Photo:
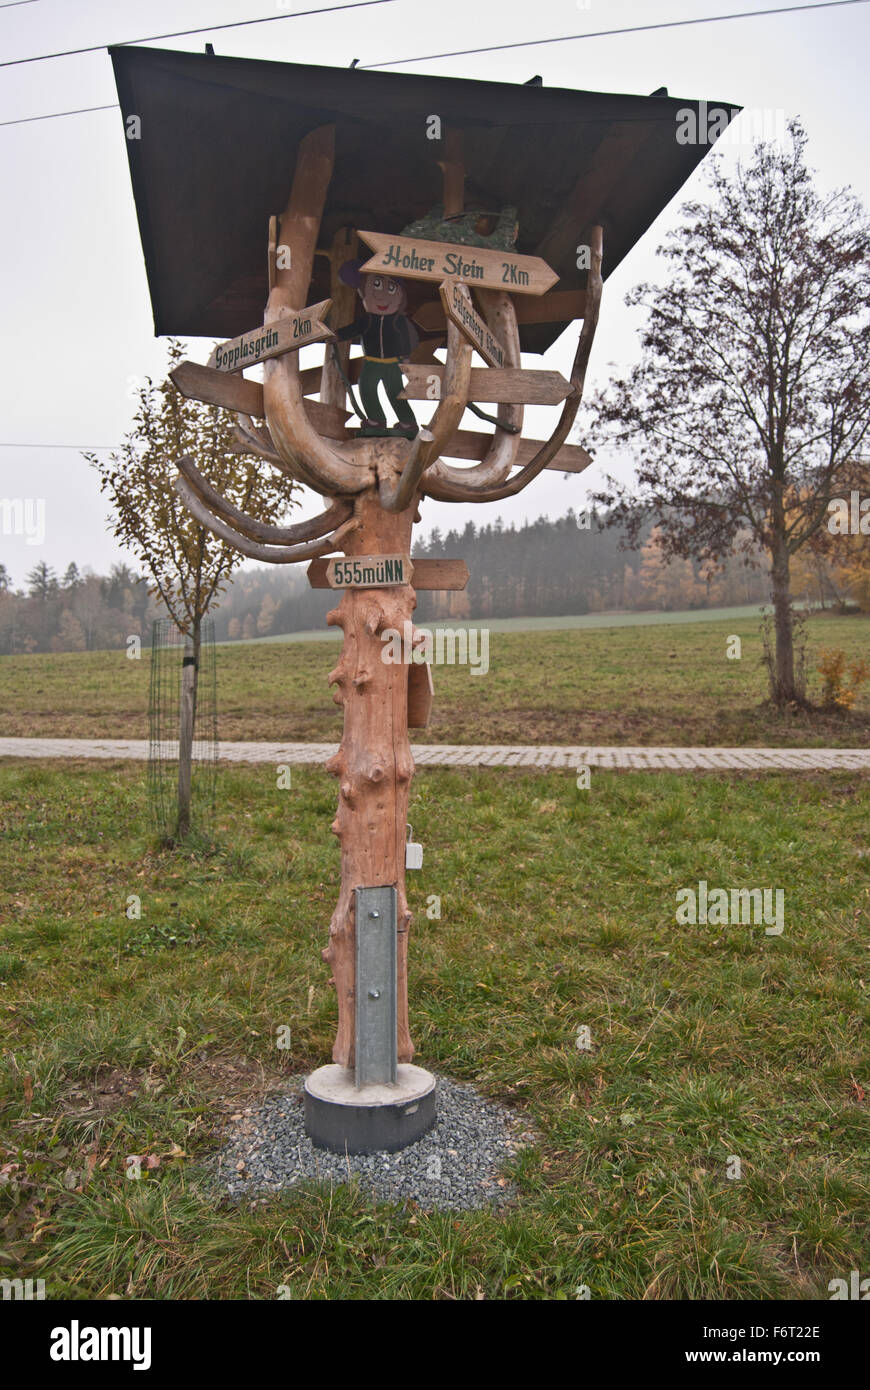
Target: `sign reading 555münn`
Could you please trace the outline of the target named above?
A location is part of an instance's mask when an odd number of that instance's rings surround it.
[[[329,588],[365,588],[409,584],[413,574],[413,565],[409,556],[398,555],[378,556],[356,556],[332,559],[327,566],[326,575]]]

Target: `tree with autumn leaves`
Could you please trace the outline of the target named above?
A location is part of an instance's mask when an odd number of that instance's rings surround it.
[[[801,585],[806,594],[822,604],[831,599],[841,607],[853,606],[870,613],[870,459],[858,459],[848,463],[842,473],[840,494],[831,500],[825,525],[819,528],[800,557],[795,588]]]
[[[710,162],[711,201],[692,201],[682,209],[682,222],[658,251],[672,271],[666,283],[637,286],[626,302],[647,310],[640,362],[593,400],[590,436],[630,456],[637,476],[626,484],[609,477],[595,501],[609,509],[609,523],[627,526],[630,541],[638,539],[644,522],[653,521],[663,557],[715,566],[734,553],[764,551],[769,567],[776,647],[771,693],[780,706],[801,698],[796,682],[791,602],[792,561],[826,526],[829,502],[841,493],[852,460],[860,456],[870,430],[870,228],[863,208],[848,190],[818,194],[806,161],[806,134],[794,120],[786,144],[761,143],[731,177],[715,155]]]
[[[178,806],[175,839],[183,839],[190,831],[192,749],[195,724],[202,621],[242,559],[238,552],[195,521],[172,487],[179,457],[190,454],[206,481],[240,509],[266,524],[282,521],[298,486],[287,476],[270,472],[268,465],[236,453],[231,418],[223,410],[183,398],[168,379],[159,387],[148,377],[137,393],[138,407],[130,433],[121,448],[103,460],[86,453],[112,505],[111,521],[115,537],[143,563],[150,577],[150,586],[185,637],[179,720]],[[169,340],[168,372],[185,357],[181,343]]]

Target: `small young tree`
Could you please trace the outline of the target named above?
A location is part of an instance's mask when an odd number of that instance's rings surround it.
[[[241,560],[239,553],[195,522],[171,486],[178,457],[191,454],[204,478],[234,504],[257,519],[268,523],[279,521],[292,500],[296,485],[283,474],[270,476],[260,459],[256,463],[231,451],[231,419],[222,410],[183,398],[168,380],[158,388],[149,377],[138,393],[138,408],[130,434],[120,450],[103,459],[84,454],[101,476],[101,489],[111,499],[113,534],[136,555],[151,576],[151,592],[158,596],[186,639],[179,716],[179,763],[176,838],[183,839],[190,831],[191,771],[202,619]],[[184,358],[182,344],[170,339],[168,371]]]
[[[858,453],[870,426],[870,231],[863,209],[847,189],[823,197],[815,192],[805,160],[806,135],[795,120],[786,145],[758,144],[749,162],[729,178],[716,157],[709,161],[714,200],[686,204],[683,223],[659,251],[674,267],[669,284],[636,287],[626,302],[648,309],[641,362],[592,403],[594,437],[630,448],[637,464],[637,480],[623,485],[610,477],[596,500],[611,508],[608,524],[624,524],[633,543],[644,518],[656,520],[663,554],[718,562],[741,549],[762,548],[768,557],[775,629],[774,699],[781,705],[797,699],[790,588],[790,560],[822,526],[846,461]]]

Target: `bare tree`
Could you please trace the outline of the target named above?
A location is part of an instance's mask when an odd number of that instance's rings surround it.
[[[251,459],[234,452],[232,426],[225,411],[183,398],[169,380],[157,387],[149,377],[138,393],[138,407],[133,428],[119,451],[102,460],[91,454],[84,455],[100,474],[101,488],[112,501],[113,534],[138,557],[151,576],[151,593],[159,596],[171,617],[186,636],[179,717],[179,764],[176,838],[184,838],[190,831],[191,771],[202,619],[242,558],[237,551],[198,523],[183,505],[171,485],[181,455],[193,456],[203,478],[233,503],[260,522],[271,523],[287,510],[297,486],[282,473],[269,473]],[[169,340],[169,370],[176,366],[184,354],[180,343]]]
[[[726,176],[719,159],[711,160],[712,201],[686,204],[682,222],[659,251],[674,271],[668,284],[636,287],[626,302],[648,309],[640,363],[592,402],[594,434],[633,453],[637,479],[624,485],[611,478],[595,500],[611,508],[609,523],[626,525],[633,543],[644,520],[655,519],[664,555],[720,562],[731,553],[760,546],[768,557],[776,641],[771,693],[780,706],[801,697],[796,684],[790,586],[790,560],[825,523],[828,505],[847,461],[858,453],[870,427],[870,230],[863,208],[848,190],[817,194],[805,158],[806,136],[799,122],[792,121],[787,145],[759,144],[733,177]]]

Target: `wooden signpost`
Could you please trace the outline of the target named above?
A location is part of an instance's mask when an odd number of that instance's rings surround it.
[[[459,289],[462,282],[454,278],[441,283],[439,291],[446,315],[450,319],[459,327],[478,352],[490,366],[501,369],[505,367],[505,355],[503,346],[499,343],[486,323],[480,317]]]
[[[297,350],[308,344],[330,338],[331,330],[319,320],[329,311],[332,301],[328,299],[303,310],[290,313],[273,324],[254,330],[215,347],[208,361],[208,366],[224,373],[240,372],[263,361]]]
[[[395,277],[440,282],[450,278],[456,278],[476,287],[505,291],[511,294],[542,295],[559,281],[559,275],[539,257],[518,254],[514,252],[424,240],[360,230],[358,236],[375,254],[361,268],[362,275],[384,270]]]
[[[238,412],[237,445],[330,499],[322,515],[286,528],[265,524],[234,506],[206,483],[190,460],[182,461],[175,486],[196,519],[243,553],[274,564],[306,560],[311,587],[344,591],[326,621],[343,631],[341,654],[328,679],[344,712],[343,740],[326,767],[338,780],[338,808],[332,828],[341,845],[341,884],[324,955],[337,994],[338,1022],[332,1065],[312,1072],[305,1084],[306,1127],[314,1142],[346,1153],[401,1147],[419,1137],[435,1119],[435,1079],[413,1064],[407,998],[408,906],[404,872],[419,865],[418,846],[407,844],[409,794],[414,765],[407,729],[426,725],[433,695],[430,665],[384,661],[384,633],[413,631],[415,590],[464,590],[469,572],[463,560],[411,559],[412,533],[422,499],[485,503],[516,495],[546,468],[585,468],[589,455],[566,442],[577,412],[597,321],[601,287],[602,231],[596,224],[587,234],[593,254],[584,291],[552,292],[559,277],[541,258],[493,248],[417,239],[394,233],[358,232],[373,254],[359,273],[388,272],[387,284],[376,287],[395,307],[375,308],[385,319],[373,341],[396,352],[407,381],[400,399],[432,402],[430,418],[404,437],[346,429],[345,386],[359,375],[365,410],[373,408],[377,378],[354,358],[338,369],[334,352],[319,370],[300,372],[297,346],[329,336],[319,320],[330,300],[296,312],[312,290],[315,256],[335,160],[335,126],[319,126],[301,138],[288,206],[269,232],[269,297],[262,328],[220,346],[210,367],[182,363],[171,375],[181,393]],[[401,281],[405,279],[437,282],[442,303],[429,305],[446,326],[446,363],[404,360]],[[583,325],[569,380],[553,371],[529,372],[522,367],[518,321],[553,322],[581,313]],[[352,227],[332,231],[327,272],[336,330],[355,324],[342,270],[356,264]],[[442,162],[445,209],[462,214],[464,177],[461,131],[454,131]],[[520,438],[524,403],[560,406],[558,422],[545,441]],[[476,400],[498,404],[498,418],[487,434],[460,428],[467,406]],[[263,386],[238,374],[256,361],[264,364]],[[364,337],[364,366],[399,360],[374,353]],[[523,296],[540,308],[528,314],[517,311]],[[469,466],[451,466],[442,456],[472,460]],[[378,1096],[359,1097],[371,1083],[378,1083]],[[489,364],[471,368],[473,349]]]

